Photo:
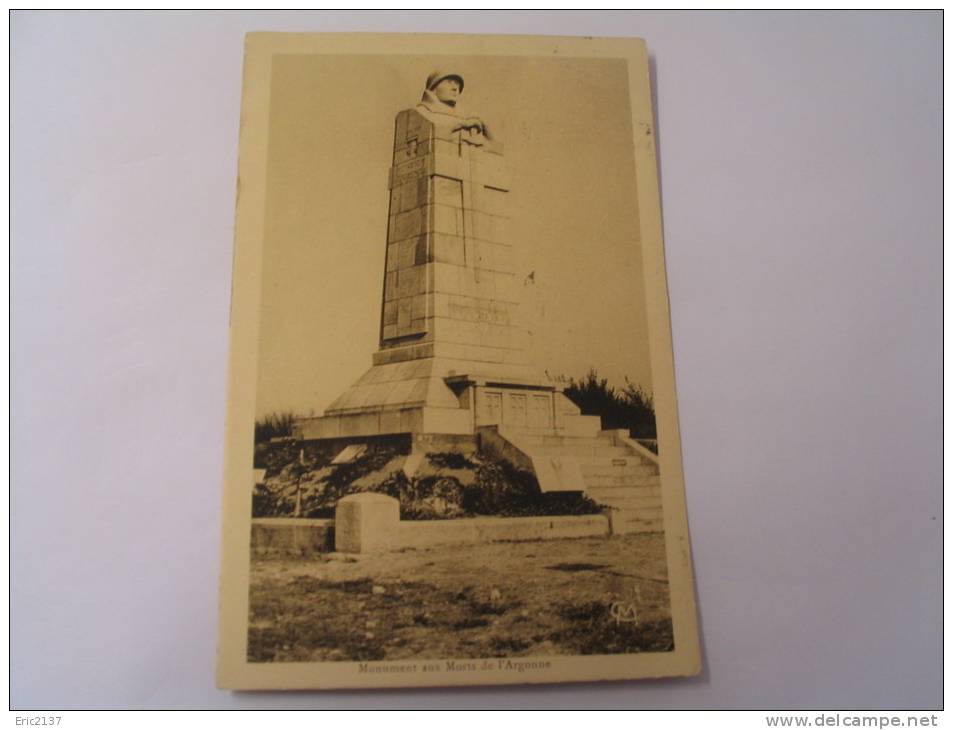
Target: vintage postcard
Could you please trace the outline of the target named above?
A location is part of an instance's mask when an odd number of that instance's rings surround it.
[[[647,52],[642,40],[500,36],[251,34],[246,41],[232,303],[218,683],[230,689],[304,689],[558,682],[693,675],[701,666],[681,461]]]

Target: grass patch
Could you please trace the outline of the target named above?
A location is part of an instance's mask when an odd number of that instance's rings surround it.
[[[552,632],[550,639],[572,649],[574,653],[586,655],[652,652],[668,652],[674,649],[673,632],[671,620],[667,619],[644,622],[618,622],[612,617],[610,606],[598,601],[581,604],[565,604],[559,608],[558,614],[569,623],[569,628]]]

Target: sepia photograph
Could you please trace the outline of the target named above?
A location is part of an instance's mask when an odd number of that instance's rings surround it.
[[[455,53],[439,52],[440,40],[391,39],[401,53],[323,53],[321,36],[252,36],[248,42],[241,168],[260,158],[260,176],[240,176],[234,294],[248,293],[247,315],[233,307],[233,325],[248,328],[247,349],[233,333],[232,398],[226,500],[244,515],[244,550],[225,559],[246,561],[245,585],[223,586],[223,617],[228,591],[245,592],[239,663],[266,683],[290,681],[296,667],[319,667],[299,680],[309,686],[364,684],[382,676],[396,684],[556,681],[695,673],[698,659],[662,262],[653,133],[644,46],[634,40],[601,47],[597,41],[496,40],[514,53],[463,53],[480,39],[458,39]],[[251,140],[249,102],[261,100],[262,136]],[[263,89],[251,88],[254,53],[266,59]],[[584,657],[597,663],[576,668],[568,660]],[[255,246],[241,247],[252,224]],[[241,216],[254,205],[254,225]]]
[[[937,727],[943,706],[943,358],[943,13],[934,11],[299,10],[83,11],[10,11],[10,246],[9,705],[18,725],[128,723],[128,712],[176,712],[177,725],[208,724],[207,711],[638,711],[690,727],[727,710],[752,727]]]

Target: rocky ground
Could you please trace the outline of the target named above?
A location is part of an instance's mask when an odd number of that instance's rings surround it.
[[[421,456],[409,478],[404,470],[410,447],[396,438],[379,439],[364,445],[362,453],[352,462],[335,465],[331,462],[342,447],[319,442],[302,443],[285,441],[256,445],[255,468],[266,469],[264,483],[256,488],[253,497],[253,517],[297,516],[315,518],[333,518],[335,504],[344,496],[361,492],[378,492],[394,497],[400,504],[401,519],[448,519],[478,516],[580,515],[600,513],[600,507],[580,492],[560,492],[542,493],[534,475],[516,469],[507,463],[475,454],[465,456],[455,453],[428,453]]]
[[[250,661],[348,661],[624,653],[667,651],[673,649],[663,535],[657,533],[613,537],[482,544],[402,551],[379,555],[351,556],[333,553],[307,558],[259,558],[252,561],[248,657]]]

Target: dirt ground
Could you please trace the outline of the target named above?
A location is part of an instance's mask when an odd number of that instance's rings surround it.
[[[654,534],[412,549],[380,555],[353,556],[333,553],[306,558],[260,558],[252,560],[248,658],[257,662],[393,660],[416,658],[469,658],[571,654],[602,654],[668,651],[673,649],[663,535]]]

